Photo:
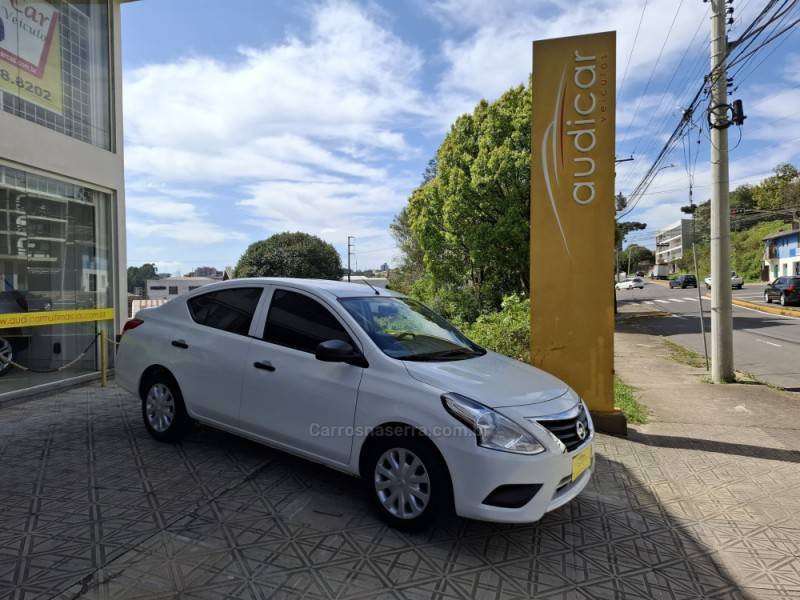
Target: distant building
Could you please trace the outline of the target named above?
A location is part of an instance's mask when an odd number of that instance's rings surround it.
[[[170,299],[182,294],[187,293],[204,285],[212,283],[218,280],[207,277],[172,277],[152,280],[147,280],[146,284],[147,292],[147,298],[151,300],[166,299]]]
[[[203,266],[205,267],[199,267],[194,270],[186,275],[186,277],[206,277],[217,280],[223,280],[223,272],[218,270],[214,267]]]
[[[794,229],[789,231],[772,234],[763,238],[765,245],[765,268],[764,279],[772,279],[782,276],[800,275],[800,230]]]
[[[677,271],[678,267],[677,263],[683,258],[685,252],[690,251],[693,239],[691,219],[682,219],[660,230],[656,234],[656,265],[667,265],[669,273],[673,273]]]

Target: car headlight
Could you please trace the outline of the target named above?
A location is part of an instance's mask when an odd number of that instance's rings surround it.
[[[475,432],[479,446],[490,449],[521,454],[538,454],[545,450],[544,446],[531,434],[513,421],[491,409],[475,401],[456,393],[445,393],[440,397],[446,410],[453,416]]]

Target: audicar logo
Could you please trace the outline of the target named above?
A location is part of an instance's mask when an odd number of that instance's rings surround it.
[[[566,132],[567,136],[571,136],[575,151],[579,154],[590,153],[595,147],[597,142],[596,135],[594,113],[597,106],[597,100],[595,95],[592,91],[584,92],[584,90],[591,90],[597,81],[596,64],[596,56],[582,56],[577,49],[574,53],[574,62],[573,81],[578,90],[573,97],[573,108],[580,118],[566,121],[567,127],[581,129],[571,129]],[[596,169],[595,160],[590,156],[574,156],[573,161],[575,167],[573,184],[572,197],[575,202],[581,205],[590,204],[595,198],[595,184],[592,178]]]

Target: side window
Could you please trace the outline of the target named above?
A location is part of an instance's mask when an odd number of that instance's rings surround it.
[[[304,295],[284,290],[275,290],[272,298],[263,336],[265,341],[307,352],[314,353],[319,343],[327,340],[336,339],[352,343],[350,337],[336,318],[318,302]]]
[[[251,322],[262,292],[262,288],[231,288],[194,297],[188,300],[187,304],[191,315],[194,321],[202,325],[242,335],[248,335]]]

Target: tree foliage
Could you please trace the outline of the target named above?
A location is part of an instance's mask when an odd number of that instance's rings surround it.
[[[127,288],[129,293],[133,293],[136,287],[144,289],[146,286],[146,281],[149,280],[158,278],[157,268],[155,264],[151,263],[146,263],[139,267],[131,266],[127,268]]]
[[[343,273],[340,256],[332,245],[315,236],[300,232],[284,232],[272,236],[267,239],[253,243],[246,250],[237,263],[236,277],[287,277],[339,280]]]
[[[635,244],[630,244],[626,249],[617,253],[617,272],[628,272],[628,265],[630,265],[630,271],[635,272],[639,270],[646,270],[655,263],[655,255],[651,250],[643,246]]]
[[[499,309],[504,296],[515,293],[528,293],[529,283],[530,130],[530,88],[519,86],[508,91],[492,104],[482,100],[472,113],[458,118],[438,150],[435,160],[428,166],[423,183],[411,194],[407,206],[396,219],[393,231],[404,253],[404,267],[417,271],[418,276],[411,286],[414,292],[428,300],[437,299],[440,309],[452,315],[473,318],[482,311]]]
[[[784,163],[777,166],[774,171],[774,175],[762,180],[753,190],[753,198],[756,207],[763,210],[774,210],[792,207],[800,207],[800,199],[798,181],[800,174],[797,168],[790,164]]]

